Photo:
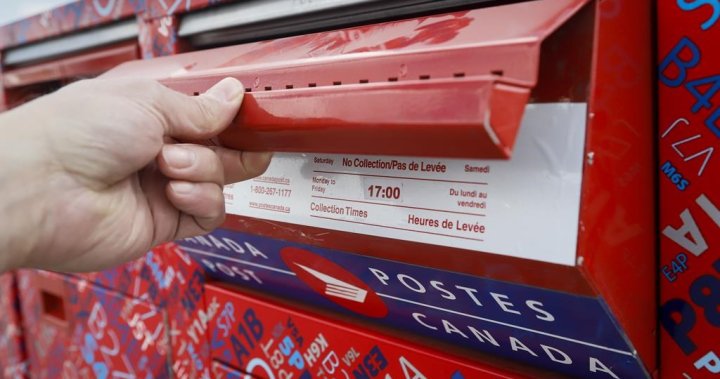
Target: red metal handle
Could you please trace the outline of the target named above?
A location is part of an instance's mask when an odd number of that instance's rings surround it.
[[[428,80],[420,80],[311,87],[264,91],[247,93],[240,111],[232,125],[217,138],[221,145],[243,150],[390,155],[404,155],[446,157],[508,158],[519,127],[530,90],[524,87],[500,83],[495,76],[483,76]],[[222,78],[205,77],[201,80],[165,81],[169,87],[190,94],[201,92]]]
[[[299,152],[482,158],[509,158],[531,88],[536,87],[539,101],[565,99],[577,91],[574,86],[568,88],[565,68],[572,62],[564,48],[574,41],[572,32],[554,33],[587,4],[589,0],[559,0],[547,2],[530,2],[437,15],[225,47],[124,64],[106,73],[107,77],[140,77],[156,79],[186,94],[201,93],[225,76],[237,77],[251,90],[235,122],[219,139],[219,143],[239,149]],[[539,84],[538,76],[542,69],[544,82]]]

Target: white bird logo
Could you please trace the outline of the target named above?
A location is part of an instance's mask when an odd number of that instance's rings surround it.
[[[318,271],[302,265],[294,263],[299,267],[318,279],[325,283],[325,295],[341,298],[360,303],[364,303],[367,295],[368,291],[348,283],[340,280]]]

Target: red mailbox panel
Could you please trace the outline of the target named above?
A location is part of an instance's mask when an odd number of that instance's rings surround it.
[[[720,54],[716,48],[720,33],[720,2],[676,2],[659,2],[658,40],[659,44],[659,154],[658,171],[660,187],[660,286],[661,290],[660,309],[662,378],[711,378],[720,374],[720,315],[718,311],[720,288],[720,161],[717,156],[720,139]]]
[[[8,89],[49,81],[80,77],[93,77],[125,62],[138,59],[137,42],[129,42],[110,47],[104,47],[90,51],[23,67],[4,70],[2,78],[4,87]]]
[[[241,372],[261,378],[280,378],[285,377],[308,378],[343,378],[406,377],[448,379],[515,378],[530,377],[518,372],[494,367],[486,364],[470,363],[448,356],[441,352],[398,340],[336,320],[329,320],[285,306],[227,290],[209,284],[206,288],[206,302],[209,308],[207,313],[214,315],[210,323],[209,334],[213,358],[222,364],[215,364],[216,379],[236,376],[228,366],[236,368]],[[535,377],[544,376],[536,372]]]
[[[251,150],[436,156],[506,158],[510,155],[529,94],[538,81],[540,45],[587,2],[579,0],[565,0],[550,3],[529,3],[435,16],[349,30],[294,37],[155,59],[151,61],[125,64],[107,73],[107,77],[135,76],[155,78],[180,91],[190,94],[202,92],[224,77],[233,75],[247,85],[247,99],[232,127],[217,138],[222,145]],[[523,7],[521,15],[515,10]]]
[[[19,272],[20,290],[23,294],[21,304],[31,378],[82,377],[86,376],[107,377],[118,376],[153,377],[165,377],[169,376],[168,357],[168,330],[165,313],[143,300],[129,298],[87,282],[49,272],[24,270]]]
[[[206,377],[210,374],[210,357],[206,334],[208,321],[203,302],[203,294],[204,276],[198,264],[173,243],[158,246],[141,258],[117,268],[100,272],[77,275],[91,283],[116,292],[133,299],[141,299],[150,303],[167,315],[167,322],[169,341],[170,366],[173,377],[180,379],[188,379]]]

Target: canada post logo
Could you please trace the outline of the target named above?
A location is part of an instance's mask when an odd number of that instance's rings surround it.
[[[338,265],[320,256],[306,250],[294,247],[286,247],[280,250],[280,255],[284,262],[304,283],[327,299],[349,310],[362,315],[375,318],[384,318],[388,313],[387,307],[378,295],[368,286],[354,275]]]

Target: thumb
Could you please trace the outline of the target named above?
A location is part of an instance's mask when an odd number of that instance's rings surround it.
[[[156,97],[154,104],[158,112],[162,114],[164,131],[165,136],[183,140],[198,140],[205,139],[215,136],[227,127],[237,113],[244,96],[244,88],[241,82],[234,78],[225,78],[199,96],[189,96],[165,87]]]

